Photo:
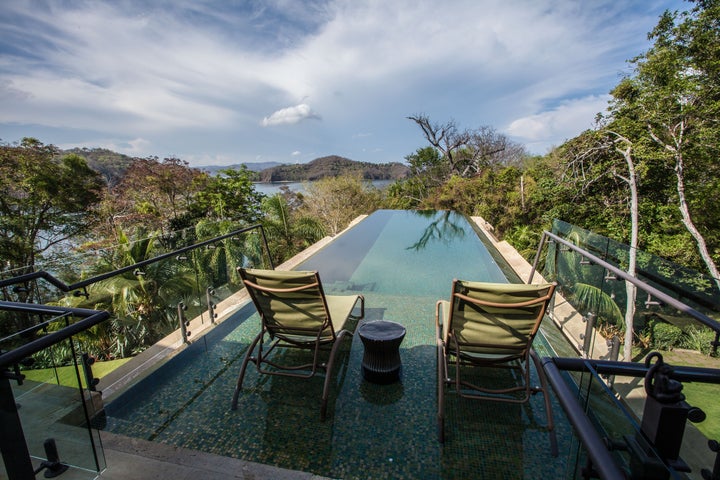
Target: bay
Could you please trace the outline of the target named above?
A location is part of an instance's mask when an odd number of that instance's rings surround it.
[[[257,182],[252,184],[257,192],[270,196],[280,192],[281,187],[285,186],[294,192],[305,194],[307,185],[313,182]],[[379,189],[382,189],[393,183],[396,180],[376,180],[371,181],[372,185]]]

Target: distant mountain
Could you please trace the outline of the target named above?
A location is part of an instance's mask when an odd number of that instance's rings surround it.
[[[213,175],[217,174],[220,170],[231,169],[240,169],[244,164],[248,170],[254,172],[259,172],[266,169],[271,168],[282,165],[281,163],[277,162],[253,162],[251,163],[239,164],[235,164],[223,166],[213,165],[196,167],[199,169],[209,173],[209,174]]]
[[[311,181],[329,177],[351,174],[357,174],[368,180],[393,180],[406,178],[409,171],[408,167],[400,163],[374,164],[376,163],[354,161],[343,157],[333,155],[319,158],[305,164],[289,164],[276,166],[260,171],[256,180],[262,182],[295,181]]]
[[[315,159],[308,163],[300,164],[281,164],[277,162],[258,162],[244,164],[251,173],[252,181],[267,182],[292,181],[296,182],[317,180],[323,178],[349,174],[358,175],[367,180],[393,180],[402,179],[408,176],[409,169],[406,165],[399,163],[389,163],[381,164],[354,161],[343,157],[333,155]],[[73,153],[85,158],[89,166],[103,175],[110,186],[114,186],[121,180],[129,166],[138,158],[125,155],[102,148],[75,148],[63,151],[64,155]],[[225,166],[212,165],[195,168],[213,175],[224,169],[240,169],[243,164],[234,164]]]

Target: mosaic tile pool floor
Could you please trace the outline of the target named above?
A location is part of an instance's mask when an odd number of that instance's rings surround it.
[[[347,343],[335,376],[325,423],[319,420],[319,403],[323,377],[306,380],[259,375],[250,366],[237,411],[230,411],[230,402],[242,356],[260,323],[251,304],[172,361],[173,368],[161,368],[106,407],[108,431],[236,458],[338,478],[562,478],[567,468],[571,434],[558,403],[554,402],[560,457],[551,458],[541,395],[535,396],[527,407],[467,400],[448,395],[445,445],[438,444],[436,426],[436,357],[433,316],[435,299],[425,297],[389,296],[363,291],[366,297],[366,318],[360,322],[384,319],[404,324],[408,332],[400,348],[403,367],[400,383],[379,386],[365,381],[360,373],[363,347],[357,334]],[[536,340],[536,348],[542,356],[544,346]]]

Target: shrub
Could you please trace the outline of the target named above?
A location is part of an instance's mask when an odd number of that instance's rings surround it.
[[[650,323],[652,343],[653,347],[660,350],[671,350],[675,347],[680,346],[683,339],[683,332],[680,328],[668,323],[658,321]]]
[[[682,343],[683,348],[694,350],[706,355],[710,354],[712,350],[711,342],[715,341],[715,334],[711,329],[704,327],[690,327],[687,331]]]

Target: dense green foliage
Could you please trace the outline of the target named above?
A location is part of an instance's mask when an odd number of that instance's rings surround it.
[[[325,232],[330,235],[336,235],[348,225],[357,216],[370,213],[378,208],[381,203],[381,193],[369,183],[364,182],[359,176],[347,175],[343,175],[336,177],[328,177],[312,183],[307,186],[307,193],[301,209],[304,216],[317,219],[322,225]]]
[[[31,270],[37,257],[44,252],[50,252],[57,245],[84,234],[90,230],[96,219],[96,207],[100,200],[103,183],[99,174],[88,167],[84,159],[72,154],[57,158],[58,149],[27,137],[18,145],[0,145],[0,256],[2,268],[11,270],[20,268]]]
[[[717,277],[710,265],[720,261],[720,210],[716,206],[720,183],[718,156],[720,152],[720,17],[720,1],[697,1],[687,12],[666,12],[649,38],[655,42],[646,53],[632,60],[634,70],[612,90],[613,99],[597,126],[540,157],[525,157],[519,162],[506,160],[481,162],[471,175],[461,175],[458,169],[460,152],[473,148],[471,143],[453,151],[454,158],[449,157],[449,142],[433,141],[448,132],[459,135],[454,124],[434,125],[425,117],[413,117],[430,144],[407,157],[412,176],[389,187],[387,205],[394,208],[451,208],[473,215],[479,215],[495,226],[497,235],[510,241],[521,251],[530,254],[544,228],[549,230],[553,217],[629,244],[631,228],[630,191],[628,187],[628,158],[635,170],[638,208],[638,248]]]

